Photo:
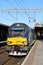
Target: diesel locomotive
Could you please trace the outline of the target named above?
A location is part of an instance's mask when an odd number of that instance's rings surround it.
[[[30,47],[30,45],[31,47],[36,39],[35,31],[32,29],[27,25],[23,23],[16,23],[12,25],[11,25],[8,30],[8,34],[9,33],[7,37],[7,45],[6,50],[7,50],[9,55],[19,56],[26,55],[27,55]]]

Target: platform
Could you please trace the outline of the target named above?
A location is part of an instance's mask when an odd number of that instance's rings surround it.
[[[6,43],[8,41],[0,41],[0,45],[2,43]]]
[[[7,45],[7,41],[0,41],[0,47],[5,46]]]
[[[30,51],[29,53],[21,65],[43,65],[43,40],[40,41],[38,40]]]

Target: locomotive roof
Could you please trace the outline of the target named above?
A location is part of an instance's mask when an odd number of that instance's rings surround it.
[[[17,27],[15,26],[19,27],[22,27],[23,26],[28,28],[29,26],[24,23],[15,23],[10,26],[12,27]]]

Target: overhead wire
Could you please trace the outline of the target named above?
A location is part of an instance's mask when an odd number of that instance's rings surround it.
[[[11,3],[9,0],[5,0],[14,8],[15,8]]]
[[[35,11],[34,13],[34,17],[33,18],[31,17],[29,18],[34,19],[34,23],[36,21],[35,18]],[[22,0],[23,5],[25,5],[24,1]],[[28,15],[30,16],[29,13]]]
[[[12,7],[16,9],[11,3],[9,0],[6,0]],[[9,11],[8,14],[12,17],[16,19]]]
[[[24,2],[25,1],[21,0],[23,1],[18,0],[22,7],[25,9],[24,4],[23,6]],[[28,14],[26,13],[28,12],[23,12],[28,16],[30,16],[28,17],[32,19],[32,17]],[[22,2],[22,3],[21,4],[21,2]]]
[[[16,0],[15,0],[18,5],[18,3],[19,2],[21,4],[23,8],[24,8],[23,2],[22,4],[20,1],[21,0],[17,0],[19,1],[17,2]],[[9,0],[5,0],[14,8],[15,8],[11,3]],[[29,19],[30,17],[32,20],[32,16],[31,18],[30,16],[30,15],[25,12],[24,13],[29,16]],[[11,13],[9,14],[8,12],[9,16]],[[12,15],[12,17],[13,17],[13,16]]]
[[[15,18],[9,11],[8,14],[14,18]]]
[[[22,0],[24,2],[22,3],[21,4],[20,0],[18,0],[18,2],[15,0],[15,1],[20,8],[20,4],[25,10],[23,3],[25,2]],[[29,18],[33,18],[31,17],[30,16],[30,15],[25,12],[24,13],[29,16]],[[19,1],[19,5],[18,3]],[[29,21],[30,23],[30,20]]]
[[[16,4],[20,7],[20,4],[18,4],[17,0],[15,0]],[[26,20],[27,20],[23,15],[22,15],[25,19]]]
[[[9,0],[6,0],[12,7],[16,9],[11,3]],[[8,14],[14,18],[14,17],[9,11]],[[18,5],[20,6],[16,0],[15,1],[17,4]],[[24,17],[24,16],[23,15],[23,17]],[[16,19],[17,19],[17,18],[16,17]],[[25,20],[26,20],[26,19],[25,18]]]

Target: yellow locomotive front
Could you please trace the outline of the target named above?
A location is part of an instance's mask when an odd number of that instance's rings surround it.
[[[26,26],[21,24],[15,24],[9,28],[9,34],[7,40],[7,47],[6,48],[10,56],[11,55],[17,55],[15,56],[27,55],[27,51],[28,47],[26,46],[28,46],[28,42],[26,37],[24,37],[26,33]]]
[[[7,41],[7,45],[10,46],[26,46],[27,44],[27,39],[26,38],[18,37],[10,37],[12,38],[8,38]]]

